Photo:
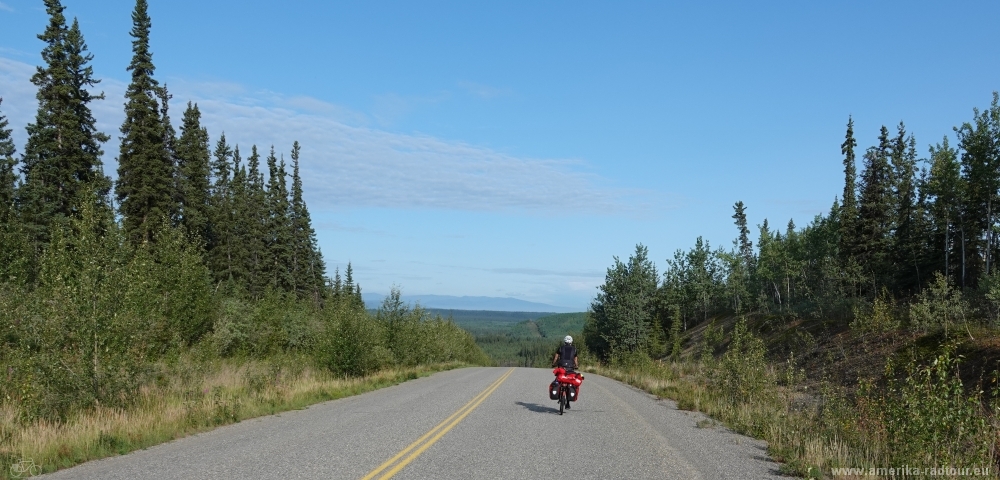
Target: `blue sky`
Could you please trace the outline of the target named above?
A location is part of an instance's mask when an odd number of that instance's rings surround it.
[[[411,294],[504,296],[585,309],[615,256],[626,258],[641,241],[661,270],[675,249],[689,249],[698,235],[728,249],[735,235],[731,205],[742,199],[754,226],[766,218],[782,228],[791,217],[800,227],[828,208],[843,189],[841,144],[848,115],[854,115],[860,152],[875,141],[880,125],[895,126],[901,119],[916,136],[921,154],[990,101],[992,90],[1000,90],[1000,2],[512,2],[301,2],[151,0],[152,44],[157,78],[171,87],[175,124],[188,100],[198,102],[213,142],[222,131],[247,154],[251,144],[288,153],[293,139],[302,142],[306,197],[329,269],[351,261],[364,291],[384,293],[394,284]],[[93,106],[101,128],[115,138],[105,146],[106,170],[113,175],[130,48],[130,0],[64,1],[69,17],[78,17],[108,99]],[[34,90],[27,80],[40,59],[40,34],[47,20],[40,0],[0,0],[0,93],[19,148],[34,114]]]

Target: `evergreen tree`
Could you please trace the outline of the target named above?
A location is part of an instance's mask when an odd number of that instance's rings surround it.
[[[133,77],[126,91],[125,120],[121,128],[121,141],[116,192],[125,233],[132,242],[153,241],[153,233],[165,218],[169,217],[174,210],[173,177],[173,164],[164,141],[166,134],[160,106],[156,100],[164,95],[157,82],[152,76],[155,70],[149,45],[151,21],[147,13],[147,0],[137,0],[132,16],[133,27],[131,31],[133,56],[128,69]]]
[[[266,193],[266,203],[268,211],[267,235],[268,269],[271,288],[286,291],[293,291],[294,287],[292,275],[292,231],[290,217],[290,206],[286,180],[287,175],[284,160],[278,161],[272,146],[267,162],[270,176]]]
[[[160,115],[163,126],[163,143],[170,169],[172,182],[171,187],[171,197],[169,217],[173,220],[173,225],[180,225],[181,221],[180,212],[181,205],[180,180],[178,173],[177,139],[176,132],[171,123],[169,115],[169,102],[172,97],[169,93],[165,83],[157,92],[160,108]]]
[[[653,319],[651,310],[656,296],[658,280],[654,265],[648,258],[646,246],[639,244],[627,263],[623,263],[616,256],[614,266],[608,269],[605,283],[599,287],[600,291],[591,305],[591,310],[584,332],[584,337],[588,348],[603,360],[636,353],[649,354],[651,349],[657,347],[653,341],[657,333],[652,324]]]
[[[243,289],[247,289],[250,272],[249,267],[249,252],[246,244],[248,219],[243,208],[247,204],[248,188],[248,182],[246,168],[243,164],[238,145],[233,148],[232,156],[233,160],[232,168],[233,172],[230,190],[231,204],[229,225],[231,230],[229,237],[230,241],[231,274],[236,283]]]
[[[746,210],[742,201],[738,201],[734,206],[735,213],[732,218],[734,219],[739,232],[738,240],[740,253],[744,259],[748,268],[754,263],[753,243],[749,238],[750,231],[747,225],[747,221],[745,212]]]
[[[9,122],[0,110],[0,221],[9,222],[14,212],[14,203],[17,178],[15,171],[16,161],[14,157],[16,150],[11,134],[12,130],[7,128]],[[2,97],[0,97],[0,107],[2,107]]]
[[[16,161],[14,157],[16,150],[11,134],[11,129],[6,128],[8,124],[6,117],[0,111],[0,282],[23,283],[27,280],[28,268],[31,255],[21,222],[15,207],[15,200],[17,177],[15,170]]]
[[[732,264],[730,278],[731,290],[734,300],[734,311],[741,312],[749,290],[749,280],[754,263],[753,243],[749,238],[750,231],[748,227],[745,211],[745,207],[742,201],[738,201],[734,206],[735,213],[732,217],[739,232],[739,236],[735,244],[738,249],[736,259]]]
[[[915,141],[912,135],[907,138],[904,125],[901,121],[898,127],[898,134],[891,147],[891,157],[893,173],[893,197],[895,201],[894,218],[894,230],[892,242],[892,259],[893,269],[896,274],[895,285],[896,291],[915,293],[920,284],[921,278],[919,253],[921,240],[918,229],[916,178],[917,171]]]
[[[235,227],[233,220],[232,177],[231,178],[233,151],[226,141],[225,133],[222,133],[216,144],[211,165],[214,183],[211,190],[210,203],[210,234],[207,251],[207,262],[216,282],[224,282],[233,279],[233,250]]]
[[[89,64],[93,57],[88,51],[77,21],[67,28],[60,0],[46,0],[45,4],[50,23],[39,37],[46,44],[41,53],[45,65],[38,67],[31,80],[37,87],[38,108],[35,123],[27,125],[28,138],[22,163],[23,185],[18,194],[22,212],[36,246],[47,243],[50,227],[54,222],[63,224],[76,213],[78,198],[88,189],[92,190],[98,199],[103,199],[109,188],[110,182],[101,169],[102,143],[108,141],[108,136],[98,131],[89,106],[91,101],[104,98],[103,94],[91,95],[88,89],[97,85],[100,81],[93,78],[92,68]]]
[[[845,139],[841,146],[843,157],[845,181],[840,212],[840,224],[841,228],[840,241],[840,252],[842,261],[845,265],[853,258],[858,244],[857,231],[857,218],[858,214],[857,199],[855,154],[854,150],[857,145],[853,130],[853,118],[849,117]]]
[[[266,229],[268,224],[266,198],[263,175],[260,171],[260,157],[255,144],[248,160],[247,188],[245,195],[245,206],[241,207],[241,212],[246,221],[243,244],[247,254],[245,267],[248,273],[248,290],[252,295],[257,296],[261,295],[270,283],[267,274],[268,269],[265,263],[267,256],[267,233]]]
[[[300,147],[297,141],[293,144],[291,158],[293,163],[291,217],[293,240],[292,250],[293,268],[293,278],[296,291],[300,296],[310,296],[318,303],[325,272],[325,266],[318,248],[316,235],[311,224],[310,216],[303,197],[302,181],[300,176],[299,163]]]
[[[869,148],[865,155],[865,168],[861,176],[861,190],[857,231],[859,240],[857,256],[866,276],[866,284],[872,286],[871,293],[875,294],[881,286],[886,285],[891,270],[890,261],[892,214],[893,210],[892,183],[893,175],[889,159],[891,147],[887,128],[883,126],[880,133],[878,146]]]
[[[201,115],[197,105],[189,102],[183,116],[180,137],[177,142],[177,175],[181,223],[187,235],[198,238],[204,242],[209,240],[210,153],[208,132],[200,123]]]

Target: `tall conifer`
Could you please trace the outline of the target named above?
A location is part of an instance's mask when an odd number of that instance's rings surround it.
[[[293,273],[296,292],[301,296],[310,296],[318,303],[325,273],[325,266],[318,248],[316,235],[311,223],[311,219],[303,197],[303,190],[299,167],[300,147],[296,140],[293,145],[291,157],[293,164],[291,212],[291,219],[293,235]]]
[[[204,242],[208,242],[210,174],[209,160],[210,156],[208,131],[200,123],[201,115],[197,105],[189,102],[183,116],[180,138],[177,143],[177,174],[181,224],[188,235],[198,237]]]
[[[211,165],[214,181],[211,192],[210,203],[210,235],[207,252],[209,268],[217,282],[226,281],[232,279],[233,249],[234,235],[232,189],[232,162],[233,150],[227,143],[225,133],[222,133],[216,144]]]
[[[0,221],[7,222],[9,221],[14,212],[14,199],[17,177],[15,171],[16,161],[14,157],[16,150],[11,134],[12,130],[7,128],[8,121],[0,109]],[[0,107],[2,107],[2,97],[0,97]]]
[[[857,217],[858,213],[856,180],[857,176],[854,150],[857,145],[853,130],[853,118],[849,117],[845,139],[841,146],[841,150],[844,157],[844,173],[845,179],[840,212],[840,223],[841,227],[839,248],[842,262],[846,263],[853,258],[857,244]]]
[[[918,228],[916,177],[917,172],[915,142],[912,134],[907,137],[904,124],[900,122],[897,136],[892,144],[891,155],[893,174],[893,196],[895,203],[894,233],[892,243],[893,268],[896,273],[896,290],[914,293],[921,282],[920,261],[918,257],[920,240]]]
[[[38,109],[35,122],[27,126],[28,138],[22,163],[24,183],[18,194],[23,213],[36,244],[47,242],[49,226],[54,222],[60,222],[75,214],[78,197],[84,189],[92,189],[98,198],[103,198],[109,188],[110,182],[101,169],[102,143],[108,140],[108,136],[98,131],[89,106],[91,101],[104,98],[103,94],[93,95],[87,90],[100,82],[93,78],[92,68],[89,64],[93,57],[88,51],[77,21],[67,28],[63,14],[64,8],[58,0],[45,0],[45,6],[50,18],[45,31],[37,37],[47,44],[41,52],[44,66],[38,67],[31,80],[37,87]]]
[[[16,161],[14,157],[16,150],[6,118],[0,110],[0,282],[23,283],[27,280],[27,267],[30,263],[28,244],[24,234],[23,226],[19,220],[15,205],[15,200],[17,176],[15,171]],[[2,98],[0,98],[0,106],[2,106]]]
[[[266,264],[267,252],[267,229],[268,221],[266,199],[266,194],[263,175],[260,171],[260,157],[256,145],[253,145],[248,163],[246,203],[241,212],[246,217],[245,246],[247,253],[248,289],[252,295],[259,296],[265,291],[270,282],[267,275],[268,269]]]
[[[886,285],[886,276],[892,271],[889,269],[893,202],[891,182],[893,175],[889,159],[891,146],[887,128],[882,125],[880,133],[878,146],[869,148],[865,154],[865,168],[861,176],[861,190],[857,231],[859,235],[858,254],[859,262],[867,274],[866,284],[872,287],[871,293],[877,293],[878,287]]]
[[[266,193],[266,203],[268,211],[266,232],[268,241],[267,248],[268,256],[267,269],[269,273],[270,285],[274,289],[286,291],[293,291],[294,287],[292,275],[292,231],[290,219],[290,206],[286,180],[287,174],[283,158],[279,163],[272,145],[267,161],[270,176]]]
[[[174,211],[173,166],[165,141],[166,135],[159,100],[164,93],[153,76],[154,68],[149,43],[151,21],[148,15],[146,0],[137,0],[132,16],[133,27],[131,31],[133,56],[127,70],[131,72],[132,78],[126,92],[125,119],[121,128],[121,142],[116,193],[126,235],[134,242],[149,241],[162,220],[168,218]]]
[[[157,91],[160,108],[160,116],[163,127],[163,142],[171,174],[171,201],[169,207],[169,215],[175,225],[180,225],[181,220],[180,216],[181,200],[180,187],[178,173],[177,140],[176,131],[172,125],[169,114],[169,103],[172,98],[168,91],[166,83]]]

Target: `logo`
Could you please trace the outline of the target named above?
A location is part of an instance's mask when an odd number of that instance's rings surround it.
[[[29,476],[41,475],[41,466],[34,463],[32,459],[28,459],[26,460],[22,460],[11,465],[10,470],[12,478],[23,478]]]

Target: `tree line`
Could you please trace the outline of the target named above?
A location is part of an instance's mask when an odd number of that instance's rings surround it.
[[[146,0],[136,0],[132,18],[132,60],[119,146],[117,181],[104,174],[101,158],[109,136],[99,131],[89,105],[104,96],[90,91],[98,85],[78,21],[67,22],[60,0],[43,0],[50,20],[42,33],[42,63],[30,80],[37,88],[38,109],[21,156],[17,156],[8,121],[0,110],[0,372],[0,410],[15,413],[15,421],[64,420],[77,411],[98,406],[129,407],[140,387],[161,378],[181,354],[206,362],[219,358],[262,358],[291,354],[337,375],[360,376],[389,366],[454,361],[485,363],[489,361],[466,331],[423,310],[400,306],[398,290],[375,314],[366,309],[351,265],[329,279],[303,195],[298,141],[292,144],[289,164],[272,147],[265,153],[252,146],[247,157],[221,133],[212,146],[197,104],[188,103],[176,132],[169,116],[170,94],[155,78],[149,39],[151,24]]]
[[[261,167],[261,154],[254,144],[245,163],[238,146],[228,144],[223,132],[212,147],[197,104],[187,103],[178,135],[169,119],[169,91],[154,78],[155,68],[149,43],[151,24],[145,0],[137,1],[132,17],[132,59],[127,69],[132,75],[126,94],[125,119],[120,129],[117,179],[114,183],[102,170],[103,145],[111,137],[97,130],[90,103],[103,97],[88,90],[99,84],[89,63],[92,59],[76,19],[68,26],[59,0],[45,0],[49,23],[41,35],[43,64],[30,79],[37,88],[38,110],[34,122],[26,126],[28,136],[23,155],[16,159],[9,129],[1,129],[0,199],[3,203],[3,249],[7,254],[0,273],[6,280],[28,285],[37,279],[40,254],[51,241],[53,229],[63,228],[78,215],[86,202],[117,214],[125,236],[132,244],[155,243],[162,228],[178,228],[194,242],[201,242],[206,263],[215,283],[230,283],[258,298],[268,288],[291,292],[319,301],[325,281],[325,267],[303,194],[300,172],[300,145],[296,141],[291,148],[291,190],[285,156],[277,157],[273,145],[266,156],[267,181]]]
[[[920,158],[915,138],[900,121],[894,133],[882,125],[873,145],[862,152],[859,165],[853,119],[849,117],[841,150],[844,168],[844,190],[828,210],[800,229],[791,219],[782,231],[763,220],[755,244],[746,217],[747,207],[740,201],[733,206],[737,236],[730,249],[714,248],[700,236],[692,249],[676,251],[661,276],[641,243],[625,263],[616,257],[593,303],[585,334],[588,348],[604,359],[638,352],[657,357],[676,349],[671,340],[680,332],[721,312],[840,319],[846,324],[876,317],[873,311],[893,304],[895,322],[881,327],[946,328],[957,319],[994,325],[1000,318],[1000,274],[996,265],[1000,250],[1000,217],[996,211],[1000,193],[1000,97],[996,91],[987,110],[973,109],[973,119],[954,128],[955,143],[946,134],[940,142],[928,147],[927,156]]]

